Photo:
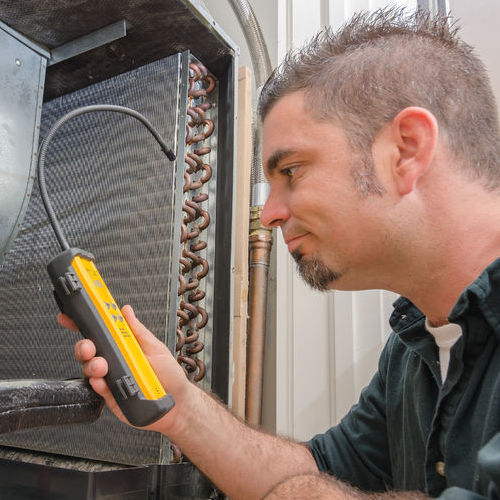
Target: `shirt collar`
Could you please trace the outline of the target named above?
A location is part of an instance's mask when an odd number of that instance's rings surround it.
[[[461,323],[463,318],[472,310],[480,311],[500,342],[500,257],[487,267],[472,284],[468,286],[460,296],[450,313],[449,318],[449,322]]]
[[[390,325],[394,332],[399,334],[401,333],[416,322],[423,319],[424,317],[423,313],[408,299],[404,297],[399,297],[393,304],[394,310],[389,320]]]
[[[473,311],[481,313],[495,334],[500,343],[500,257],[487,267],[462,293],[452,309],[448,319],[454,323],[463,324],[463,318],[468,315]],[[423,313],[409,300],[404,297],[400,297],[393,304],[394,310],[390,318],[389,322],[394,332],[398,334],[402,333],[418,321],[424,318]]]

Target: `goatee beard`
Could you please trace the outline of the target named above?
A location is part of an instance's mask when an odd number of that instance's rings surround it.
[[[335,272],[327,266],[319,259],[315,257],[311,257],[306,260],[301,253],[297,250],[291,253],[297,265],[297,270],[299,274],[305,282],[307,284],[314,289],[320,291],[327,291],[331,283],[337,280],[341,277],[341,273]]]

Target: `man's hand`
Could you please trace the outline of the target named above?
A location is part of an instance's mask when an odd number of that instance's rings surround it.
[[[182,368],[165,345],[159,340],[137,319],[131,306],[122,307],[122,313],[154,370],[165,390],[173,395],[176,405],[169,413],[144,429],[156,431],[168,434],[172,431],[176,423],[177,403],[181,404],[191,386]],[[108,366],[105,359],[96,355],[95,344],[87,338],[78,342],[75,346],[75,356],[82,365],[84,376],[88,378],[91,385],[96,392],[103,397],[110,410],[122,421],[128,423],[113,396],[104,378],[108,370]],[[59,314],[58,321],[62,326],[72,330],[79,331],[76,325],[67,315]]]

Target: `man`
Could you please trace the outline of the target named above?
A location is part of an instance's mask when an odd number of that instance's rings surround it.
[[[279,227],[305,281],[317,289],[357,290],[379,288],[401,293],[391,320],[393,331],[381,356],[378,371],[353,408],[340,424],[304,445],[283,440],[246,427],[209,396],[190,383],[168,350],[136,319],[129,305],[122,310],[162,382],[177,402],[173,410],[147,428],[165,434],[231,498],[423,498],[425,494],[447,498],[497,497],[500,471],[500,291],[500,215],[500,142],[495,103],[483,66],[467,45],[460,41],[445,19],[432,19],[422,13],[410,16],[394,9],[355,17],[337,36],[326,30],[299,52],[291,54],[264,86],[259,107],[263,122],[263,162],[272,189],[261,218],[269,227]],[[106,364],[87,339],[76,345],[76,355],[95,390],[104,396],[111,409],[123,419],[105,383]],[[61,316],[62,325],[75,327],[67,317]]]

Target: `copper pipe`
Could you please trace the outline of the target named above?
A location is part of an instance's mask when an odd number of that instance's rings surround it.
[[[187,331],[187,335],[185,338],[185,343],[187,344],[192,343],[198,340],[199,336],[199,332],[195,330],[189,329]]]
[[[193,264],[197,265],[200,263],[200,259],[197,254],[186,249],[184,249],[183,252],[183,257],[187,258],[191,260]],[[198,230],[196,236],[198,236],[199,232]]]
[[[179,356],[178,357],[178,362],[184,364],[184,366],[185,370],[189,373],[195,372],[197,368],[196,360],[187,356],[181,356],[183,355]]]
[[[183,210],[190,214],[192,218],[190,221],[191,222],[197,219],[200,215],[201,209],[200,205],[195,202],[191,200],[186,200],[184,205],[183,206]],[[189,207],[188,209],[184,207]]]
[[[200,62],[199,61],[195,63],[198,67],[199,72],[200,70],[201,78],[203,79],[208,76],[208,71],[206,67]]]
[[[190,291],[194,290],[199,287],[199,280],[194,278],[191,278],[190,277],[189,282],[186,287],[186,291]]]
[[[272,235],[271,231],[263,227],[260,221],[262,187],[266,183],[261,162],[261,143],[259,139],[259,125],[256,125],[253,136],[252,199],[250,222],[251,227],[249,239],[249,306],[247,370],[246,420],[253,425],[259,425],[261,421],[263,362],[266,322],[267,281],[272,243]],[[258,21],[248,0],[229,0],[229,1],[241,27],[250,50],[255,77],[255,85],[258,93],[272,71],[268,50]],[[258,124],[259,120],[255,116],[254,123]]]
[[[209,164],[202,164],[201,168],[203,169],[205,174],[204,175],[200,180],[203,184],[209,181],[212,176],[212,170]]]
[[[260,426],[262,418],[262,404],[264,360],[267,302],[267,284],[272,243],[272,231],[263,226],[260,220],[261,206],[251,207],[250,222],[249,251],[249,288],[252,292],[249,297],[249,313],[247,347],[247,369],[245,413],[247,422],[253,426]]]
[[[198,90],[193,90],[189,95],[195,98],[197,98],[208,95],[207,94],[207,91],[204,89],[196,89]]]
[[[179,296],[183,295],[186,291],[187,285],[187,281],[185,277],[181,274],[180,274],[178,278],[179,282],[178,295]]]
[[[211,147],[207,146],[195,150],[194,153],[194,154],[198,156],[202,156],[210,153],[211,151]]]
[[[206,229],[209,226],[210,222],[210,217],[209,213],[205,210],[201,210],[200,213],[201,217],[204,219],[202,223],[198,225],[198,229],[201,231]]]
[[[186,144],[193,142],[193,135],[194,133],[192,127],[190,127],[187,123],[186,128],[186,136],[185,140]]]
[[[186,168],[186,172],[190,174],[196,171],[197,169],[197,164],[194,158],[193,158],[188,155],[185,158],[185,162],[190,166],[187,170]]]
[[[199,167],[201,167],[202,161],[202,159],[197,155],[193,153],[188,153],[188,154],[186,157],[186,161],[191,165],[192,165],[191,160],[194,161],[194,165],[193,167],[195,171],[198,170]],[[189,157],[189,162],[188,160]]]
[[[201,65],[193,63],[191,63],[190,62],[189,67],[193,72],[194,73],[193,77],[193,81],[198,81],[201,76],[201,69],[200,67]]]
[[[196,107],[189,107],[187,111],[187,113],[191,118],[192,120],[187,124],[191,126],[192,126],[200,124],[205,118],[205,114],[203,110],[199,107],[195,106]]]
[[[187,226],[184,224],[182,224],[181,227],[181,237],[180,242],[183,243],[187,240],[188,233],[187,230]],[[182,265],[182,262],[181,263]]]
[[[196,306],[188,302],[182,301],[181,300],[180,307],[183,309],[188,312],[189,318],[190,319],[192,319],[198,316],[198,310]]]
[[[185,342],[185,337],[183,331],[179,328],[176,329],[177,340],[176,347],[176,351],[179,351],[184,346]]]
[[[189,232],[187,234],[187,239],[190,240],[194,239],[198,237],[200,233],[200,231],[198,228],[194,228]]]
[[[184,193],[188,191],[189,191],[191,184],[191,179],[189,175],[189,173],[185,172],[184,175],[184,182],[183,191]]]
[[[188,295],[188,299],[191,303],[200,301],[204,299],[206,294],[205,293],[204,291],[200,290],[199,289],[196,293],[194,292],[193,292]]]
[[[186,324],[189,322],[190,318],[188,314],[184,311],[180,309],[177,310],[177,315],[184,324]]]
[[[189,222],[193,222],[197,217],[196,210],[192,207],[188,206],[187,202],[186,204],[185,202],[182,209],[188,215],[183,218],[183,222],[184,224],[188,224]]]
[[[194,244],[191,244],[190,247],[190,251],[193,252],[198,252],[205,249],[207,246],[207,242],[200,240]]]
[[[203,131],[204,139],[205,139],[212,135],[212,134],[214,130],[214,125],[213,121],[209,119],[205,119],[203,122]],[[206,129],[205,131],[205,127],[206,125]]]
[[[204,111],[206,111],[212,107],[212,104],[208,102],[206,102],[199,104],[197,107],[201,108]]]
[[[205,374],[206,369],[205,365],[203,361],[197,358],[195,361],[198,369],[198,373],[194,376],[193,381],[197,382],[203,379]]]
[[[206,138],[204,133],[202,132],[192,136],[191,139],[190,143],[195,143],[203,141]]]
[[[196,341],[186,347],[186,353],[192,355],[192,354],[196,354],[202,351],[204,347],[204,344],[200,341]]]
[[[206,77],[206,81],[208,81],[208,85],[206,89],[205,89],[207,94],[212,92],[215,87],[216,83],[214,78],[211,75],[207,75]]]
[[[199,265],[203,266],[202,267],[202,270],[198,272],[196,276],[198,280],[200,280],[206,276],[208,274],[209,268],[208,261],[207,263],[206,259],[200,257],[199,260]]]
[[[182,267],[181,271],[183,275],[187,273],[191,270],[192,266],[191,262],[187,259],[183,257],[182,256],[179,260],[179,261]],[[181,281],[181,286],[183,283],[180,279],[184,277],[181,274],[179,277],[179,281]],[[184,283],[184,287],[182,290],[181,294],[185,292],[186,288],[185,287],[185,283]]]
[[[192,200],[197,203],[200,203],[207,200],[208,199],[208,195],[205,193],[201,193],[198,195],[193,196]]]
[[[208,317],[207,313],[205,309],[201,307],[197,307],[198,311],[202,318],[201,318],[200,322],[196,324],[196,328],[201,329],[205,327],[207,323],[208,319]]]

